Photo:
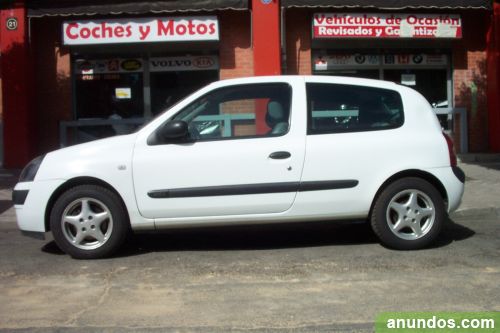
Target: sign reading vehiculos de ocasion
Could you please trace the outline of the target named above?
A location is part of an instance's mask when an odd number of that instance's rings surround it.
[[[460,16],[455,14],[408,14],[364,13],[316,13],[313,17],[313,37],[316,38],[462,38],[462,25]]]
[[[219,41],[219,30],[217,17],[213,16],[197,16],[195,17],[139,18],[123,19],[87,20],[83,21],[67,21],[63,23],[63,41],[65,45],[81,45],[104,44],[155,42],[196,41]]]

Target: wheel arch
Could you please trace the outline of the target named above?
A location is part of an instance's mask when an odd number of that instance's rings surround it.
[[[371,216],[374,206],[378,198],[383,191],[392,183],[400,179],[405,178],[411,177],[420,178],[427,181],[436,188],[442,197],[445,204],[446,210],[448,205],[448,195],[446,190],[444,186],[440,180],[435,176],[428,172],[416,169],[412,169],[408,170],[405,170],[397,173],[388,178],[379,188],[374,197],[371,204],[369,216]]]
[[[101,179],[93,177],[86,176],[82,176],[73,178],[65,182],[56,189],[52,194],[47,204],[45,211],[44,217],[45,231],[51,231],[50,224],[50,215],[53,207],[58,198],[62,195],[61,194],[74,187],[82,185],[96,185],[101,186],[111,191],[117,195],[121,202],[123,206],[128,217],[128,222],[130,225],[130,218],[128,210],[126,205],[123,199],[117,190],[113,186],[106,182]]]

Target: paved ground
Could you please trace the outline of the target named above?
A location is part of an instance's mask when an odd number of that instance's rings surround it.
[[[11,177],[0,178],[0,207],[3,212],[0,216],[0,331],[11,332],[237,332],[372,332],[375,315],[382,311],[500,311],[500,201],[500,164],[491,162],[486,165],[464,164],[468,182],[462,210],[453,215],[447,229],[434,248],[410,252],[391,251],[380,246],[367,224],[333,225],[324,224],[203,230],[136,237],[117,258],[94,261],[79,261],[62,254],[50,240],[43,242],[22,237],[15,227],[12,211],[7,202]]]

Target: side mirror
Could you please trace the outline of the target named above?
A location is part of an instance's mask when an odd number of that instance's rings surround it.
[[[157,134],[162,140],[167,141],[184,138],[188,136],[189,132],[188,128],[188,124],[184,121],[180,120],[173,120],[166,123],[158,130]]]

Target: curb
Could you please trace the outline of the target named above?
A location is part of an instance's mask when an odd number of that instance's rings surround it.
[[[480,163],[478,164],[491,163],[499,163],[500,161],[500,154],[491,154],[486,153],[482,154],[458,154],[458,159],[459,157],[460,162],[467,164],[475,164]]]
[[[476,218],[480,217],[482,218],[486,217],[495,218],[499,218],[500,216],[500,208],[496,207],[488,207],[484,208],[470,208],[456,211],[450,214],[450,218]]]

